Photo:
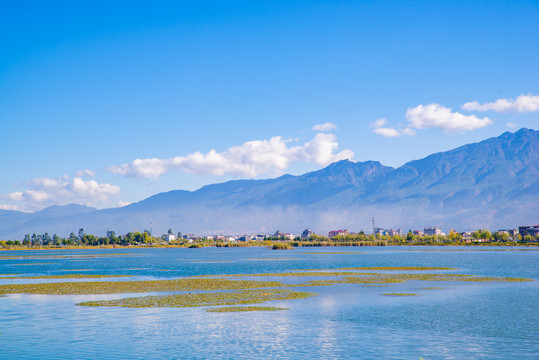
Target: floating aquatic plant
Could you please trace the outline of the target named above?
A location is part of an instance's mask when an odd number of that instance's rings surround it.
[[[158,307],[195,307],[225,305],[254,304],[260,303],[272,300],[291,300],[308,298],[317,294],[312,293],[293,291],[282,289],[257,289],[253,290],[248,290],[224,292],[214,292],[194,293],[154,296],[137,297],[114,300],[95,301],[83,302],[76,305],[85,306],[114,306],[135,308]]]

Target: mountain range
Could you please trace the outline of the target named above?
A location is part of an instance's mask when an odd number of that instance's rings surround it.
[[[55,233],[65,236],[83,227],[87,233],[104,234],[108,230],[114,230],[119,234],[153,228],[154,234],[160,234],[171,228],[176,232],[206,234],[272,233],[278,230],[297,233],[308,227],[319,233],[345,228],[355,231],[372,229],[371,217],[375,217],[377,227],[411,229],[421,229],[425,226],[437,226],[447,231],[451,228],[463,231],[485,228],[493,230],[539,223],[539,132],[531,129],[522,129],[514,133],[507,132],[499,136],[409,162],[398,168],[385,166],[376,161],[356,162],[345,160],[333,163],[323,169],[297,176],[284,175],[274,179],[254,180],[237,180],[205,186],[195,191],[176,190],[158,194],[124,207],[99,210],[81,205],[52,206],[34,213],[0,210],[0,239],[20,239],[27,233]]]

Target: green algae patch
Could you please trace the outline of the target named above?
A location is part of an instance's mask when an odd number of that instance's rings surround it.
[[[362,287],[387,287],[390,285],[376,284],[366,284],[362,285]]]
[[[416,296],[419,294],[411,293],[383,293],[380,295],[389,296],[399,296],[403,297],[410,296]]]
[[[282,289],[257,289],[253,290],[248,290],[225,292],[214,292],[177,294],[171,295],[153,296],[135,297],[116,300],[94,301],[78,303],[77,305],[84,306],[97,306],[118,307],[141,308],[168,307],[194,307],[209,306],[230,305],[255,304],[273,300],[290,300],[303,299],[317,295],[313,293],[293,291]]]
[[[294,272],[272,273],[250,274],[240,274],[226,275],[232,277],[310,277],[308,276],[315,277],[328,277],[332,276],[335,277],[342,276],[359,275],[357,276],[370,275],[366,273],[356,273],[348,271],[349,272],[339,271],[341,272],[335,271],[314,271],[310,272]]]
[[[19,264],[12,264],[10,265],[19,266],[27,266],[44,265],[53,265],[53,263],[23,263]]]
[[[289,310],[288,308],[284,308],[269,306],[233,306],[235,307],[231,307],[211,308],[206,310],[206,312],[223,313],[236,312],[240,312],[263,311],[276,311]]]
[[[42,283],[34,284],[14,284],[0,285],[0,294],[37,294],[62,295],[114,294],[127,293],[161,292],[184,291],[210,291],[264,288],[286,287],[283,283],[275,281],[231,280],[227,279],[198,278],[184,278],[186,279],[137,281],[83,282]]]
[[[443,289],[447,289],[444,287],[423,287],[418,289],[424,290],[428,290]]]
[[[81,279],[108,278],[129,277],[133,275],[102,275],[80,274],[70,274],[68,275],[53,275],[31,276],[27,276],[5,277],[0,277],[0,279],[65,279],[63,278],[72,279],[76,279],[80,278]]]
[[[250,274],[244,274],[222,275],[228,277],[335,277],[340,278],[335,280],[322,280],[308,281],[297,286],[316,286],[340,283],[371,284],[400,283],[412,280],[429,281],[451,281],[474,282],[517,282],[534,281],[533,279],[508,277],[494,277],[459,274],[441,274],[419,273],[388,273],[362,272],[325,270],[309,271],[305,271],[274,273]],[[364,267],[360,268],[342,268],[342,270],[423,270],[429,269],[444,270],[451,268],[409,267]]]

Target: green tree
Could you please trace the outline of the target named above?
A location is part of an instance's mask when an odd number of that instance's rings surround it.
[[[62,242],[60,237],[56,234],[54,234],[52,238],[52,241],[54,245],[59,246],[61,245],[61,241]]]

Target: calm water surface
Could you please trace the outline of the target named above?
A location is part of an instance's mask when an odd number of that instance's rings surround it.
[[[234,313],[207,313],[204,308],[163,308],[141,309],[75,306],[80,301],[122,298],[129,295],[55,296],[49,295],[11,295],[0,298],[0,359],[243,359],[266,358],[295,359],[496,359],[539,359],[538,281],[517,283],[429,282],[412,281],[385,287],[363,287],[354,283],[306,289],[321,294],[311,299],[267,302],[271,305],[289,307],[289,311]],[[358,266],[433,266],[454,267],[458,270],[444,272],[491,276],[507,276],[539,279],[539,251],[499,248],[397,247],[357,248],[301,248],[289,251],[274,251],[263,248],[145,249],[116,250],[2,251],[0,256],[31,255],[35,258],[0,260],[0,274],[55,275],[72,273],[134,275],[133,279],[162,279],[209,274],[250,274],[302,269],[323,269]],[[50,255],[62,256],[123,253],[130,256],[85,258],[55,258]],[[379,294],[388,292],[414,292],[419,297],[387,297]],[[0,280],[0,284],[42,282],[47,280]],[[355,254],[305,254],[316,252],[337,252],[362,251]],[[275,278],[284,282],[301,282],[307,279]],[[445,289],[429,290],[420,288],[440,285]]]

